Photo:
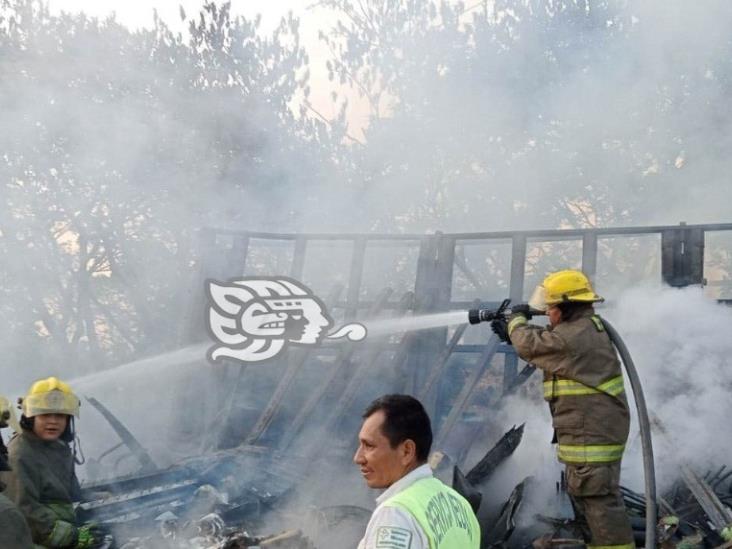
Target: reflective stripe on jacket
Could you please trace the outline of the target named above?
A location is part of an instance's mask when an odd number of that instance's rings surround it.
[[[603,393],[613,396],[617,396],[624,392],[624,386],[623,375],[612,378],[605,382],[594,388],[573,380],[556,377],[549,381],[544,381],[544,398],[549,401],[561,396],[576,396]]]
[[[470,504],[454,490],[435,478],[426,478],[417,481],[385,502],[383,506],[399,507],[410,513],[421,527],[429,539],[430,549],[478,549],[480,545],[480,527]],[[399,539],[393,539],[393,545],[383,545],[387,547],[400,548]]]
[[[553,328],[544,328],[529,325],[523,316],[514,316],[509,323],[509,331],[512,344],[520,357],[541,369],[544,375],[544,398],[549,401],[558,447],[558,457],[562,462],[577,464],[596,464],[613,462],[621,459],[629,428],[629,411],[623,385],[622,371],[615,350],[598,317],[590,307],[571,321],[563,321]]]

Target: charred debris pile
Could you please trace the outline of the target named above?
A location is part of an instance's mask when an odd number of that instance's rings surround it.
[[[255,447],[243,447],[193,459],[167,469],[86,486],[87,499],[78,507],[82,519],[97,521],[114,533],[123,549],[172,548],[205,548],[230,549],[248,547],[300,549],[331,549],[355,546],[370,516],[370,509],[357,505],[311,506],[297,515],[287,509],[307,464],[291,462],[286,466],[271,459],[266,450]],[[511,428],[466,474],[440,451],[432,455],[431,463],[437,475],[466,497],[478,515],[485,547],[537,548],[582,546],[582,525],[575,522],[563,475],[557,480],[554,493],[540,512],[530,500],[541,491],[535,478],[527,477],[517,484],[505,501],[494,501],[489,487],[521,442],[524,425]],[[658,500],[657,541],[664,548],[730,548],[732,544],[725,541],[732,518],[732,470],[726,464],[700,475],[685,464],[678,468],[678,479]],[[637,547],[643,547],[646,509],[644,496],[623,486],[621,490],[636,536]],[[242,471],[256,471],[256,475],[242,475]]]

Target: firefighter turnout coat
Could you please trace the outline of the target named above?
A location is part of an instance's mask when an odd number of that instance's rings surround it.
[[[7,485],[6,494],[18,507],[25,517],[35,543],[47,547],[66,547],[74,544],[78,534],[74,507],[72,502],[79,497],[79,485],[75,474],[73,456],[68,444],[59,440],[51,442],[43,441],[31,431],[24,429],[20,433],[14,436],[8,444],[9,463],[12,471],[3,473],[3,479]]]
[[[31,534],[25,519],[22,514],[14,504],[6,497],[0,493],[0,547],[11,549],[33,549],[34,546],[31,540]]]
[[[624,389],[621,367],[614,348],[598,316],[590,308],[569,321],[564,321],[552,328],[542,328],[529,325],[523,315],[512,317],[508,327],[511,341],[519,357],[541,369],[544,375],[544,396],[550,407],[560,461],[573,465],[599,465],[621,461],[629,430],[629,411]]]

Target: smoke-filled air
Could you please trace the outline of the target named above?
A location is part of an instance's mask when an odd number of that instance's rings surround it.
[[[139,26],[60,0],[3,0],[0,7],[0,394],[0,422],[10,470],[0,473],[0,532],[7,498],[36,546],[121,549],[273,547],[299,549],[463,547],[468,549],[577,546],[716,547],[732,540],[732,438],[728,437],[732,386],[732,186],[732,4],[727,0],[318,0],[288,10],[260,3],[185,0],[174,15],[151,2]],[[432,441],[426,468],[414,438],[388,428],[387,408],[367,409],[374,400],[392,393],[417,398],[431,422]],[[69,492],[47,493],[22,484],[46,466],[38,461],[24,474],[21,445],[64,453]],[[607,373],[572,376],[585,355],[569,351],[581,320],[603,344]],[[453,503],[414,511],[405,480],[433,474]],[[385,454],[370,454],[369,426],[379,415]],[[568,428],[561,412],[599,402]],[[30,511],[68,498],[67,515]],[[617,342],[588,311],[591,303],[623,340]],[[649,494],[649,441],[655,456],[655,496]],[[550,273],[569,273],[554,302]],[[562,318],[537,315],[536,294]],[[649,419],[630,384],[637,372]],[[545,365],[550,343],[568,355]],[[416,417],[400,408],[399,427]],[[617,426],[630,417],[629,434]],[[67,423],[48,426],[51,415]]]

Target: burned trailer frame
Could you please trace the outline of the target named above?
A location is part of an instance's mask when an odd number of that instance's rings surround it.
[[[181,343],[206,342],[204,280],[225,280],[243,276],[289,276],[310,285],[326,301],[337,320],[350,321],[391,312],[404,315],[419,315],[481,307],[495,307],[505,296],[520,303],[547,271],[570,267],[582,269],[591,279],[645,269],[643,276],[650,281],[674,286],[705,285],[705,238],[712,233],[732,237],[732,224],[661,226],[473,233],[399,234],[285,234],[207,228],[201,231],[197,273],[192,284],[189,320],[182,330]],[[460,463],[468,454],[464,441],[474,440],[484,427],[470,410],[486,413],[503,395],[517,390],[530,376],[531,366],[521,364],[513,349],[492,339],[491,332],[444,327],[409,333],[398,339],[394,338],[345,350],[336,343],[309,350],[297,349],[271,361],[267,368],[272,380],[260,387],[259,395],[268,394],[262,402],[253,402],[239,391],[265,372],[260,366],[231,363],[210,366],[218,380],[214,402],[227,404],[207,418],[201,413],[198,425],[189,425],[186,436],[212,442],[202,434],[211,431],[212,424],[229,428],[225,436],[219,436],[213,446],[228,448],[244,444],[259,444],[285,450],[302,431],[323,422],[332,429],[345,422],[353,427],[365,400],[353,392],[364,361],[389,364],[395,376],[388,390],[416,394],[424,401],[435,423],[436,441]],[[291,395],[304,383],[299,371],[316,364],[322,366],[324,386],[310,391],[310,401],[292,404]],[[372,270],[383,253],[396,251],[400,254],[391,273],[400,278],[400,288],[390,287],[390,274],[376,277],[382,286],[376,287]],[[484,253],[487,258],[476,271],[468,256]],[[459,374],[447,364],[456,361],[462,365]],[[321,261],[310,258],[320,249]],[[333,410],[328,407],[346,393]],[[283,402],[295,408],[283,412]],[[341,268],[335,268],[339,256]]]
[[[436,449],[451,458],[440,465],[454,465],[469,471],[478,460],[468,455],[473,442],[497,439],[489,418],[504,396],[522,390],[534,369],[520,361],[511,347],[498,342],[486,326],[469,327],[464,324],[385,336],[362,342],[327,342],[320,346],[293,348],[261,364],[207,363],[204,350],[190,365],[201,365],[203,375],[170,388],[177,406],[186,405],[185,419],[168,432],[170,453],[179,460],[164,470],[137,452],[140,469],[133,475],[87,485],[89,495],[79,512],[86,518],[114,523],[131,533],[168,509],[184,509],[196,501],[198,491],[211,486],[232,496],[231,502],[220,509],[227,522],[251,525],[273,509],[319,468],[349,467],[363,405],[383,392],[409,392],[424,402],[433,420]],[[694,284],[732,290],[732,223],[727,224],[508,232],[401,235],[282,234],[212,229],[202,229],[195,273],[189,285],[189,312],[181,324],[180,346],[211,343],[206,328],[207,298],[203,283],[209,279],[223,281],[245,276],[290,276],[313,289],[336,319],[335,323],[496,307],[506,297],[521,303],[547,271],[570,267],[583,269],[597,284],[617,273],[678,287]],[[320,505],[337,509],[344,504],[370,504],[353,489],[344,502],[315,497]],[[375,368],[379,373],[376,385],[366,382]],[[135,517],[134,508],[147,510]],[[135,444],[124,443],[135,454]]]

